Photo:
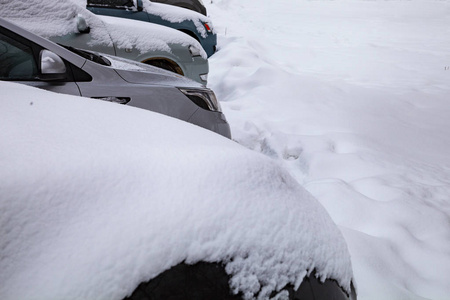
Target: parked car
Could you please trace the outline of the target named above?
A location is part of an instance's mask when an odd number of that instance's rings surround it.
[[[195,11],[204,15],[207,16],[207,12],[202,0],[151,0],[151,2],[155,2],[167,4],[177,6]]]
[[[229,138],[231,137],[229,124],[221,111],[220,105],[212,91],[193,81],[164,70],[129,60],[70,47],[62,47],[0,18],[0,80],[14,81],[56,92],[87,97],[125,104],[157,112],[189,122],[213,131]]]
[[[0,133],[0,300],[86,299],[91,300],[149,299],[156,300],[197,300],[278,299],[333,300],[355,299],[351,261],[344,238],[323,207],[278,164],[269,158],[220,136],[160,114],[88,99],[54,93],[8,82],[1,82],[0,118],[2,126]]]
[[[0,4],[0,16],[17,24],[35,33],[60,44],[114,55],[141,62],[163,68],[185,76],[206,86],[209,68],[206,54],[199,43],[194,39],[171,28],[154,24],[116,18],[99,16],[93,14],[86,9],[69,0],[56,2],[49,0],[31,0],[27,1],[11,1]]]
[[[209,57],[216,52],[217,36],[214,30],[210,19],[202,14],[182,8],[166,4],[151,2],[148,0],[139,0],[135,1],[129,0],[87,0],[87,4],[86,8],[95,14],[111,16],[143,21],[162,25],[179,30],[194,38],[201,44],[207,55]],[[86,0],[73,0],[82,5]]]

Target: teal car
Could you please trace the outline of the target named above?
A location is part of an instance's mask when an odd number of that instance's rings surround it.
[[[216,52],[217,36],[213,29],[210,19],[202,14],[183,8],[165,4],[152,2],[148,0],[87,0],[86,8],[95,14],[125,18],[143,21],[170,27],[185,33],[194,38],[199,42],[209,57]],[[86,0],[75,0],[80,4]]]

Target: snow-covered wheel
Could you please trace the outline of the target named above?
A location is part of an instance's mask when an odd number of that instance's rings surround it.
[[[229,286],[230,277],[225,271],[225,266],[220,263],[212,263],[200,262],[192,265],[181,263],[162,273],[149,281],[141,283],[133,292],[131,295],[122,300],[233,300],[240,300],[244,299],[242,294],[233,294]],[[336,280],[328,279],[323,282],[316,278],[314,272],[309,276],[305,277],[298,290],[294,290],[291,285],[286,286],[280,291],[271,293],[270,298],[292,300],[356,300],[356,294],[352,283],[352,287],[351,295],[348,295],[338,284]],[[259,298],[257,294],[254,298]],[[283,297],[280,293],[284,293]]]

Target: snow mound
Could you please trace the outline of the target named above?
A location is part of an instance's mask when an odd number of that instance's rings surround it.
[[[227,139],[191,124],[148,111],[95,100],[57,94],[11,83],[1,82],[0,116],[5,130],[0,131],[0,283],[0,299],[120,299],[132,292],[137,285],[184,261],[188,263],[223,261],[230,276],[232,288],[245,294],[248,299],[269,294],[287,284],[298,286],[305,275],[315,270],[322,279],[334,278],[348,291],[352,277],[350,258],[342,235],[320,204],[276,163]]]
[[[450,117],[450,58],[448,48],[450,44],[450,1],[430,1],[426,0],[394,1],[341,0],[337,1],[280,0],[276,1],[246,0],[215,0],[205,3],[218,32],[218,52],[210,58],[209,85],[221,100],[235,140],[249,148],[265,154],[279,163],[323,205],[344,234],[350,250],[360,300],[398,299],[419,300],[450,300]]]

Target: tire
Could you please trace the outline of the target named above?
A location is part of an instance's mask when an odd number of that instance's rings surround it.
[[[184,76],[184,74],[181,68],[178,64],[173,61],[166,58],[153,58],[143,61],[143,63],[150,65],[167,70],[183,76]]]
[[[146,282],[143,282],[135,289],[131,295],[122,300],[241,300],[244,298],[242,294],[233,294],[230,289],[229,284],[230,277],[225,271],[224,265],[220,263],[213,263],[199,262],[192,265],[181,263],[163,272],[156,277]],[[338,285],[337,281],[331,279],[327,279],[323,282],[316,278],[314,271],[309,277],[305,277],[298,290],[294,290],[292,285],[285,286],[282,290],[287,291],[289,300],[355,300],[357,299],[353,284],[351,286],[351,295],[349,295]],[[269,297],[275,297],[278,292],[274,292]]]

